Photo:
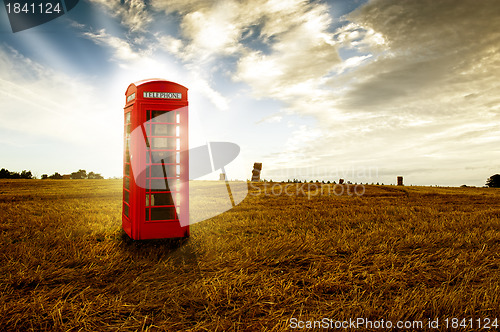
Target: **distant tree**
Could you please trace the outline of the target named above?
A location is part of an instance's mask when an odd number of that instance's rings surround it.
[[[51,179],[62,179],[63,177],[62,175],[57,172],[56,172],[52,175],[48,177]]]
[[[92,172],[89,172],[87,176],[88,179],[104,179],[104,178],[101,174]]]
[[[48,177],[48,175],[46,174],[42,174],[41,179],[47,179]]]
[[[500,174],[495,174],[487,179],[486,186],[490,187],[491,188],[499,188],[500,186]]]
[[[21,175],[17,172],[10,172],[10,178],[13,179],[20,179],[21,177]]]
[[[25,179],[32,179],[33,177],[32,173],[30,172],[32,171],[29,171],[23,170],[20,175],[20,178]]]
[[[83,170],[81,169],[76,172],[71,173],[71,179],[85,179],[87,178],[87,174],[86,170]]]
[[[5,179],[10,178],[10,173],[7,169],[3,168],[0,171],[0,178],[1,178]]]

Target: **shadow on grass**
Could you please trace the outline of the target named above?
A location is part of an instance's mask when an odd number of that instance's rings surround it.
[[[120,239],[122,249],[130,255],[139,259],[146,260],[152,263],[170,259],[173,261],[175,266],[188,268],[199,273],[198,259],[192,243],[189,238],[151,239],[153,240],[132,240],[122,229]]]

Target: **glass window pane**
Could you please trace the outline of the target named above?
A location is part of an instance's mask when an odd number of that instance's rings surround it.
[[[129,217],[129,206],[127,204],[123,204],[124,210],[124,212],[125,216]]]
[[[168,164],[171,163],[175,163],[175,152],[165,151],[151,151],[152,161],[152,163],[164,163]]]
[[[166,165],[167,175],[169,177],[174,177],[178,176],[176,170],[176,166],[174,165]]]
[[[130,189],[130,178],[126,177],[125,176],[124,182],[125,180],[125,184],[124,185],[126,189]]]
[[[156,125],[152,125],[152,136],[167,136],[168,130],[169,125],[167,124],[154,124]]]
[[[164,176],[163,166],[161,165],[150,165],[152,166],[147,166],[147,170],[146,173],[147,177],[158,177],[162,178],[166,176]]]
[[[157,193],[151,194],[151,206],[157,206],[174,205],[174,201],[173,200],[172,195],[169,191],[164,193]]]
[[[170,191],[168,181],[165,179],[148,179],[146,185],[146,189],[155,191],[159,190],[163,191],[164,190],[168,191],[169,189]]]
[[[132,112],[127,112],[129,113],[125,113],[125,123],[128,124],[130,123],[131,113]]]
[[[164,137],[151,137],[150,140],[152,149],[167,149],[168,147],[168,138]]]
[[[128,191],[124,191],[124,201],[128,203],[129,203],[129,196],[130,196]]]
[[[151,220],[172,220],[176,219],[176,212],[175,207],[161,207],[159,208],[151,208]]]
[[[175,117],[175,113],[171,111],[152,111],[152,121],[155,122],[170,123],[174,123]]]
[[[152,136],[175,136],[175,126],[171,124],[156,124],[152,125]]]
[[[168,149],[171,150],[175,150],[176,148],[176,139],[174,138],[169,138],[169,142]]]
[[[176,115],[176,123],[180,123],[180,115],[178,112]]]
[[[124,169],[125,176],[130,176],[130,164],[126,163],[125,166],[125,171]]]
[[[151,148],[154,150],[158,150],[162,149],[169,150],[174,150],[176,142],[174,138],[160,137],[151,137],[150,140],[151,144]]]
[[[158,177],[162,178],[167,177],[175,177],[177,176],[177,172],[176,165],[149,165],[151,166],[147,166],[147,168],[146,173],[148,177],[158,178]]]

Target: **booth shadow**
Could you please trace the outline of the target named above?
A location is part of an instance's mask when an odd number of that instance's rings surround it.
[[[121,248],[132,257],[137,260],[137,259],[154,264],[170,259],[173,261],[174,266],[180,270],[189,269],[190,273],[197,272],[196,274],[201,275],[201,272],[199,268],[198,259],[192,243],[189,237],[185,238],[154,239],[146,240],[133,240],[121,229]]]

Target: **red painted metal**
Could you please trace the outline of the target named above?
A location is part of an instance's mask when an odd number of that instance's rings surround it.
[[[161,79],[149,79],[130,84],[126,92],[126,103],[124,109],[124,140],[122,226],[125,232],[134,240],[184,237],[189,236],[189,175],[188,132],[188,109],[187,88],[179,84]],[[164,183],[165,188],[158,188],[157,183]]]

